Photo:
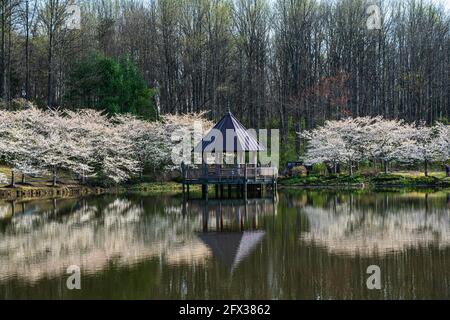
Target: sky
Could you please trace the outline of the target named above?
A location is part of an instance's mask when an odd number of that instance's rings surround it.
[[[442,3],[446,8],[450,10],[450,0],[432,0],[437,3]]]

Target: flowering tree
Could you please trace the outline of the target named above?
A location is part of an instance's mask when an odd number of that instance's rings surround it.
[[[437,139],[437,143],[439,146],[440,151],[439,156],[440,160],[444,162],[449,160],[450,158],[450,125],[445,125],[442,123],[438,122],[436,125],[437,130],[439,133],[439,135]]]
[[[439,123],[432,127],[422,124],[418,125],[405,123],[401,120],[388,120],[381,117],[363,117],[361,118],[350,118],[337,121],[327,121],[323,126],[302,134],[308,141],[308,149],[305,159],[307,163],[332,163],[335,169],[339,163],[347,163],[349,168],[349,175],[353,174],[353,163],[366,160],[376,159],[384,162],[384,172],[388,172],[389,162],[398,161],[408,162],[421,161],[425,163],[425,172],[427,176],[429,163],[436,161],[447,161],[450,157],[449,126]]]
[[[24,180],[25,175],[34,175],[52,172],[53,178],[53,185],[57,185],[57,172],[62,171],[76,175],[83,181],[88,177],[96,176],[117,183],[127,180],[137,173],[142,173],[145,168],[151,168],[155,172],[162,171],[180,165],[176,163],[171,163],[172,150],[177,148],[181,141],[173,138],[174,132],[183,132],[182,136],[191,135],[195,123],[208,130],[213,125],[204,118],[204,114],[166,115],[161,122],[149,122],[130,115],[120,115],[110,118],[103,112],[86,109],[79,111],[44,111],[32,107],[28,109],[13,112],[0,110],[0,155],[12,168],[11,185],[15,186],[15,172],[21,172]]]
[[[4,111],[0,111],[0,154],[4,159],[4,160],[12,166],[11,186],[15,186],[15,175],[17,171],[23,174],[22,182],[25,182],[24,174],[38,174],[40,170],[36,167],[36,160],[39,156],[39,151],[34,147],[36,144],[36,136],[30,126],[28,120],[34,118],[38,118],[42,114],[35,109],[31,109],[29,113],[29,118],[30,119],[25,119],[22,111],[12,112]]]
[[[168,163],[171,163],[171,168],[180,168],[181,163],[185,162],[186,164],[197,163],[197,158],[193,162],[191,158],[192,150],[213,127],[213,123],[205,118],[205,112],[200,113],[176,114],[168,114],[163,117],[163,124],[165,136],[164,140],[171,146],[171,150],[169,153],[169,158]]]
[[[371,137],[369,145],[369,152],[374,158],[382,161],[384,165],[384,172],[388,174],[390,162],[401,159],[406,159],[402,153],[405,144],[412,142],[415,134],[415,126],[411,124],[408,124],[401,120],[389,120],[380,118],[378,121],[374,121],[372,125],[368,126],[366,134]]]
[[[337,168],[338,164],[346,160],[346,155],[349,155],[346,144],[339,130],[335,130],[340,126],[340,123],[334,122],[326,122],[324,126],[305,133],[304,136],[309,142],[309,150],[305,158],[305,162],[308,164],[323,163],[330,163],[334,169],[334,173],[337,173]]]
[[[442,147],[439,143],[440,131],[438,127],[432,127],[421,124],[416,127],[410,139],[406,139],[401,147],[400,146],[401,159],[424,162],[424,166],[425,176],[428,176],[428,168],[430,163],[436,161],[440,160],[440,156],[442,155]]]
[[[127,135],[133,151],[134,157],[137,162],[137,169],[141,176],[146,166],[155,170],[157,168],[162,168],[167,163],[165,159],[169,153],[167,140],[165,142],[163,128],[160,123],[152,123],[141,120],[131,115],[119,115],[114,118],[114,122],[118,125],[119,131]]]
[[[332,164],[334,168],[334,172],[337,172],[337,165],[340,163],[347,163],[349,170],[349,175],[353,176],[353,167],[355,163],[367,159],[367,152],[369,144],[367,144],[368,136],[367,132],[368,127],[372,122],[370,118],[349,118],[339,121],[327,121],[324,126],[303,134],[309,142],[309,149],[306,158],[306,162],[310,164],[323,162]]]

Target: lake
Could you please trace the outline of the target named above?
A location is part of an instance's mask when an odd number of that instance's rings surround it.
[[[161,195],[110,195],[81,198],[22,202],[0,202],[0,299],[277,299],[450,299],[450,191],[429,192],[305,191],[288,189],[280,191],[278,199],[219,200],[184,202],[181,196]],[[377,265],[381,272],[381,290],[368,290],[366,283],[368,278],[367,267]],[[66,283],[71,274],[67,273],[68,266],[80,267],[81,290],[68,290]]]

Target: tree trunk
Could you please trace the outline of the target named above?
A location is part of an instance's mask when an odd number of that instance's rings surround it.
[[[54,14],[55,14],[54,10],[56,10],[53,5],[52,5],[50,9],[50,21],[47,23],[49,24],[48,31],[49,40],[48,41],[48,46],[47,61],[48,65],[47,84],[47,105],[49,108],[53,107],[53,80],[53,45],[54,29],[53,31],[54,25]]]
[[[384,173],[387,174],[389,173],[389,162],[385,160],[384,161]]]
[[[24,173],[22,173],[22,179],[21,183],[24,184],[26,183],[26,177]]]
[[[52,186],[55,187],[57,186],[57,174],[56,170],[57,172],[56,168],[54,168],[53,173],[53,179]]]
[[[13,169],[11,172],[11,184],[10,186],[14,188],[16,187],[15,180],[15,172]]]
[[[425,172],[425,176],[428,177],[429,175],[429,170],[428,166],[429,168],[429,163],[427,159],[426,159],[424,163]]]
[[[350,160],[348,165],[349,167],[349,176],[352,177],[353,177],[353,162],[351,161]]]
[[[29,45],[29,35],[30,31],[29,20],[29,0],[27,0],[26,3],[26,14],[25,12],[26,18],[26,26],[25,51],[25,67],[26,71],[25,80],[25,99],[29,100],[29,94],[30,74],[30,67],[29,58],[30,54]]]

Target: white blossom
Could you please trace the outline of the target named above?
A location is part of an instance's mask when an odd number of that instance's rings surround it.
[[[438,122],[435,126],[428,126],[422,123],[418,125],[406,123],[401,120],[390,120],[379,117],[360,117],[358,118],[349,118],[337,121],[327,121],[324,125],[303,134],[308,142],[308,148],[305,158],[306,164],[323,163],[330,163],[334,165],[345,163],[351,168],[354,162],[376,160],[383,161],[387,171],[387,164],[393,161],[408,162],[424,161],[427,173],[428,164],[437,161],[446,162],[450,157],[450,142],[449,126]]]
[[[56,171],[64,171],[83,178],[96,176],[100,178],[118,183],[128,180],[135,174],[143,171],[145,167],[151,168],[155,171],[164,170],[171,167],[171,150],[177,142],[171,141],[171,133],[180,128],[189,128],[196,121],[210,125],[204,118],[204,114],[174,115],[168,115],[160,122],[148,122],[137,118],[131,115],[121,115],[110,118],[102,112],[88,109],[79,111],[43,111],[33,107],[28,109],[15,112],[0,110],[0,155],[5,162],[11,166],[14,171],[29,175],[35,175],[52,172],[56,175]]]

